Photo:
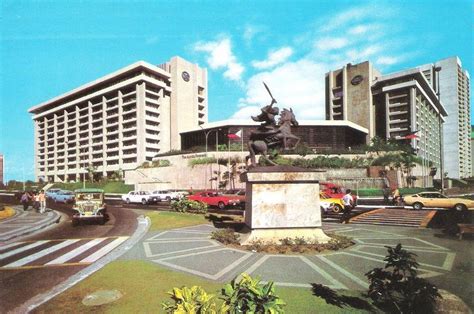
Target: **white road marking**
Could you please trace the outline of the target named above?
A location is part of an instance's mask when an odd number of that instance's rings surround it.
[[[369,286],[368,284],[356,276],[346,270],[337,264],[323,256],[317,255],[315,256],[327,264],[335,269],[339,272],[358,284],[367,289]]]
[[[13,242],[15,243],[11,243],[7,245],[1,246],[0,245],[0,250],[5,250],[12,247],[17,246],[24,243],[25,242]]]
[[[98,238],[92,240],[73,250],[45,264],[45,265],[49,265],[62,264],[75,257],[81,254],[89,249],[106,240],[106,238]]]
[[[2,254],[0,254],[0,260],[14,255],[36,247],[44,244],[50,241],[47,240],[45,240],[41,241],[35,242],[25,246],[19,248]]]
[[[6,268],[13,267],[18,267],[23,266],[33,261],[43,257],[49,254],[59,250],[70,245],[79,241],[81,239],[74,239],[70,240],[65,241],[48,248],[40,251],[34,254],[27,256],[26,257],[11,263],[4,266],[2,267]]]
[[[94,262],[108,253],[118,246],[128,238],[129,237],[123,236],[119,237],[102,248],[89,256],[80,261],[82,263],[90,263]]]
[[[347,289],[347,287],[343,284],[330,275],[325,271],[324,270],[313,263],[307,258],[303,256],[300,256],[300,259],[313,269],[315,271],[318,273],[324,278],[330,282],[331,282],[332,286],[331,288],[336,289]]]

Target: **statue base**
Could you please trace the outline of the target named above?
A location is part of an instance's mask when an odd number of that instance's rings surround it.
[[[321,230],[322,222],[319,201],[319,180],[325,180],[325,172],[309,170],[290,166],[275,166],[273,167],[256,167],[241,175],[241,180],[246,183],[246,198],[245,221],[247,232],[241,236],[241,244],[245,245],[258,240],[278,243],[279,239],[303,237],[309,241],[327,242],[331,239]]]

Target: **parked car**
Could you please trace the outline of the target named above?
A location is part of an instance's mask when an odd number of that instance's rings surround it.
[[[51,199],[55,194],[61,191],[61,189],[57,188],[52,188],[45,191],[45,195],[47,199],[48,198]]]
[[[332,198],[336,198],[341,199],[346,193],[346,189],[338,185],[328,182],[321,182],[320,185],[320,191],[325,193],[328,196]],[[352,194],[353,202],[353,206],[354,208],[357,204],[357,196],[354,194]]]
[[[187,197],[187,199],[191,200],[198,201],[205,203],[211,206],[216,206],[220,209],[224,209],[229,206],[239,206],[240,204],[239,199],[233,196],[227,196],[217,192],[211,191],[202,192],[196,193]]]
[[[237,189],[233,190],[227,190],[222,194],[225,196],[231,197],[239,200],[239,205],[241,208],[245,208],[246,198],[246,194],[244,189]]]
[[[337,198],[328,196],[325,192],[320,192],[320,207],[325,214],[326,212],[331,211],[335,213],[340,213],[342,212],[344,208],[344,204],[341,198]]]
[[[122,201],[126,202],[127,204],[132,203],[140,203],[145,205],[151,203],[155,202],[152,197],[150,193],[145,191],[132,191],[122,196],[121,197]]]
[[[73,208],[76,212],[73,214],[72,221],[73,226],[77,225],[83,220],[98,220],[100,224],[105,224],[106,220],[107,220],[106,205],[104,202],[104,191],[100,189],[79,189],[74,191],[75,201]]]
[[[472,200],[460,198],[451,198],[444,195],[438,192],[421,192],[416,194],[405,196],[404,199],[406,205],[411,205],[416,210],[420,210],[424,207],[452,208],[457,210],[462,211],[470,209],[474,209],[474,201]]]
[[[50,199],[57,203],[70,203],[74,202],[75,197],[75,193],[72,191],[65,190],[61,190],[51,195]]]
[[[150,193],[152,198],[154,202],[163,201],[168,201],[181,199],[182,197],[179,193],[166,190],[155,190],[157,191],[153,191]]]
[[[167,190],[169,191],[177,194],[180,200],[181,199],[182,199],[186,197],[191,194],[189,191],[183,190],[173,189],[169,189],[171,190]]]

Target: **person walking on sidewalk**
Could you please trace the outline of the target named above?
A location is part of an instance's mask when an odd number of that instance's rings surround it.
[[[45,190],[41,190],[38,196],[38,197],[40,204],[40,213],[45,213],[46,209],[46,199],[44,191]]]
[[[23,210],[26,211],[28,210],[30,200],[30,196],[28,192],[26,190],[23,195],[21,197],[21,202],[23,206]]]
[[[350,189],[347,189],[346,194],[343,196],[342,201],[343,199],[344,208],[343,213],[341,219],[341,223],[344,224],[348,223],[350,217],[350,213],[352,209],[353,200]]]

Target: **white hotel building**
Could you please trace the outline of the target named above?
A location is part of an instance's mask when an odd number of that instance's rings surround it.
[[[134,169],[146,161],[150,161],[158,153],[181,148],[180,133],[195,128],[208,121],[207,90],[207,70],[178,57],[173,57],[169,62],[156,66],[143,61],[137,62],[110,74],[28,109],[33,116],[35,137],[35,178],[50,181],[62,181],[81,180],[86,168],[92,166],[96,177],[109,176],[115,171]]]

